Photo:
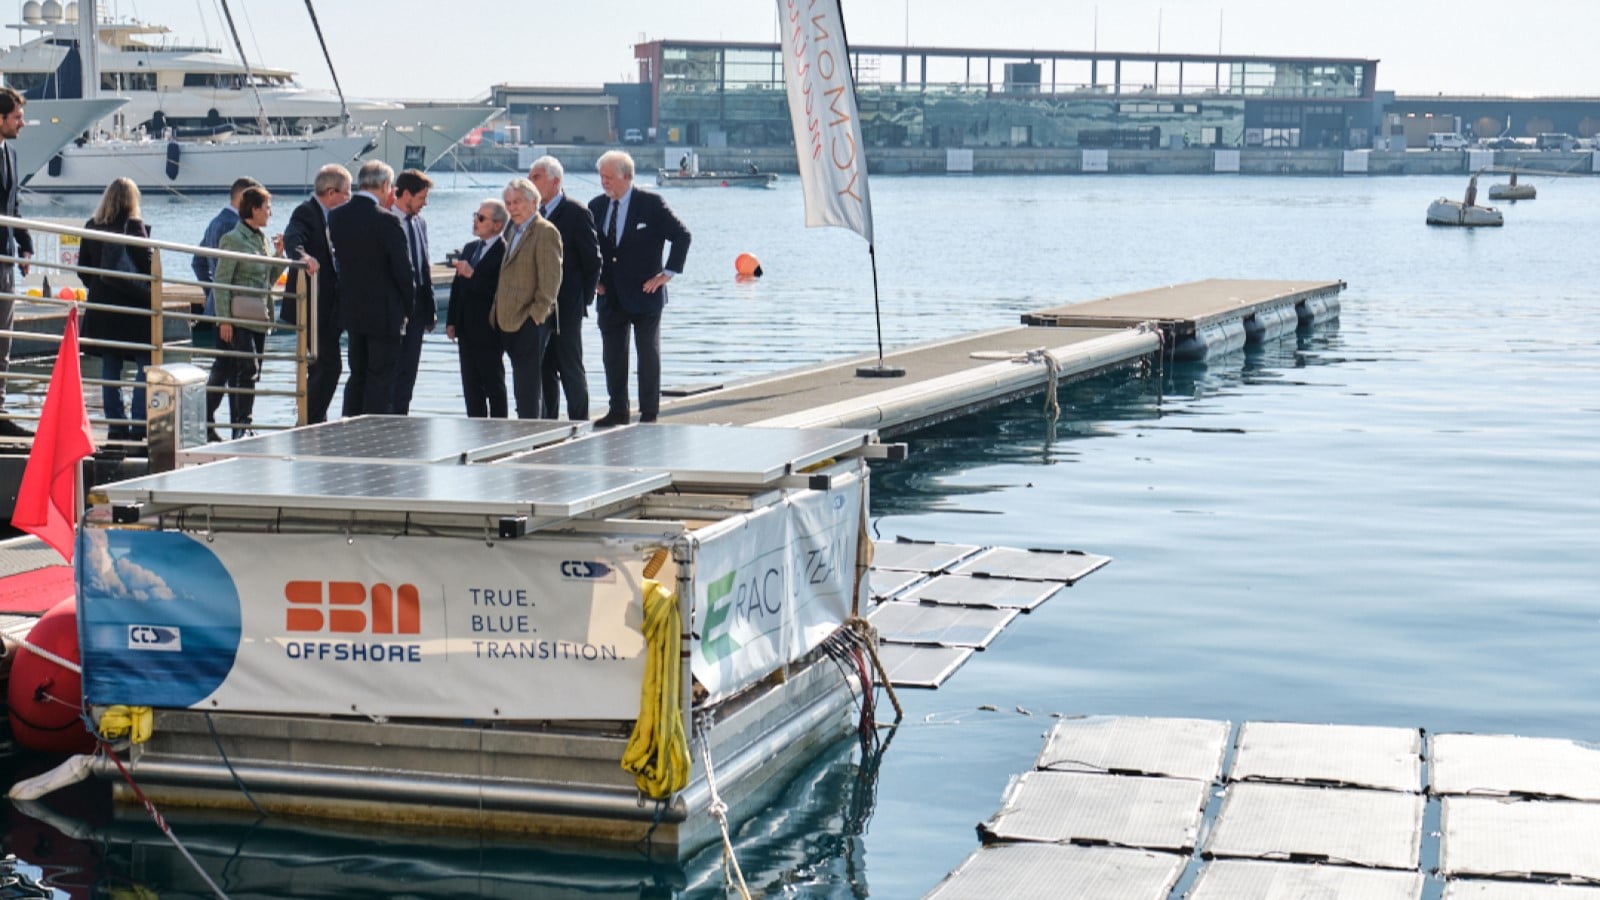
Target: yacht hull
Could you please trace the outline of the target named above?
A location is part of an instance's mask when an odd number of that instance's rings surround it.
[[[133,179],[144,192],[200,193],[227,192],[239,175],[250,174],[270,190],[308,192],[318,169],[327,163],[351,164],[368,148],[369,138],[340,136],[269,140],[241,139],[215,143],[107,140],[67,146],[59,153],[59,164],[52,161],[36,171],[28,182],[30,190],[46,193],[101,193],[112,179],[125,176]]]

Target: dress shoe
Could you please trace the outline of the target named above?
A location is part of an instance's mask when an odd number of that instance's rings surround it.
[[[0,437],[19,438],[30,438],[34,437],[34,433],[16,422],[8,419],[0,420]]]
[[[609,413],[593,422],[595,428],[607,428],[629,424],[629,417],[627,414],[619,415],[613,413]]]
[[[642,424],[649,424],[657,422],[657,417],[653,416],[641,416],[639,422]]]

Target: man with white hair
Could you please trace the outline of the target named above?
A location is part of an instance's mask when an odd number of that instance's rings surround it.
[[[383,208],[392,198],[395,176],[392,167],[378,160],[368,160],[357,173],[357,192],[348,202],[328,212],[328,231],[338,275],[341,312],[348,339],[349,374],[343,404],[343,416],[391,413],[393,383],[407,321],[413,300],[413,276],[407,240],[400,221]]]
[[[682,271],[690,241],[690,232],[657,194],[634,188],[635,161],[625,151],[613,150],[602,155],[597,165],[604,193],[590,200],[589,209],[598,228],[603,270],[597,292],[597,316],[602,338],[602,354],[609,400],[608,413],[594,423],[601,428],[629,423],[631,413],[628,398],[629,337],[631,332],[638,356],[638,382],[640,422],[654,422],[658,416],[660,393],[660,320],[667,301],[667,282]],[[662,264],[662,251],[669,242],[671,247],[666,263]]]
[[[543,156],[533,162],[528,177],[539,193],[541,214],[556,227],[562,238],[563,256],[562,278],[558,294],[556,328],[545,351],[542,374],[542,389],[545,418],[559,418],[562,392],[566,398],[569,420],[584,421],[589,417],[589,394],[583,356],[582,328],[589,304],[593,302],[601,268],[598,242],[589,210],[581,203],[565,195],[562,187],[564,171],[561,163],[552,156]]]
[[[562,278],[562,239],[556,227],[539,215],[539,194],[531,181],[521,177],[513,179],[503,191],[503,198],[510,220],[502,237],[506,247],[494,300],[495,322],[503,336],[505,350],[511,359],[513,394],[518,418],[530,419],[543,417],[542,379],[543,355],[554,324],[558,293]]]

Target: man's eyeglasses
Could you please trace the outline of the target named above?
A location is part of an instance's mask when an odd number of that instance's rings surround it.
[[[474,221],[481,222],[486,221],[490,218],[481,213],[474,213],[473,217]]]

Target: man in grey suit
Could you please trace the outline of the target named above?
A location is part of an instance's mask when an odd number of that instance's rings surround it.
[[[343,416],[390,413],[394,378],[409,313],[414,300],[414,281],[405,234],[400,220],[383,207],[392,198],[394,175],[392,168],[379,160],[368,160],[357,173],[357,192],[349,201],[328,213],[328,232],[339,279],[341,312],[348,339],[349,374],[343,404]]]
[[[539,192],[542,215],[556,227],[562,237],[563,257],[562,277],[558,296],[556,331],[551,337],[544,356],[542,393],[545,418],[559,419],[561,394],[565,394],[569,420],[585,421],[589,414],[589,394],[583,356],[582,327],[594,297],[601,267],[598,241],[594,231],[592,215],[582,203],[567,196],[562,187],[564,170],[560,162],[551,156],[543,156],[533,162],[528,177]]]
[[[597,316],[602,338],[602,356],[609,399],[608,413],[594,423],[597,428],[628,424],[629,337],[631,332],[638,357],[638,386],[640,422],[650,423],[657,419],[660,394],[660,322],[667,299],[667,283],[683,269],[690,242],[689,231],[658,194],[634,188],[635,161],[625,151],[613,150],[602,155],[597,165],[604,193],[590,200],[589,209],[597,227],[602,256],[602,273],[598,291]],[[663,265],[662,251],[670,242],[670,251]]]
[[[25,174],[17,171],[16,150],[9,142],[18,136],[24,126],[24,99],[13,87],[0,88],[0,212],[12,217],[18,216],[18,197],[21,181]],[[7,417],[4,406],[12,340],[9,336],[0,336],[0,438],[32,437],[31,431]],[[31,236],[25,229],[0,228],[0,254],[27,259],[33,255]],[[0,330],[11,331],[14,323],[14,301],[8,296],[0,297]],[[0,267],[0,294],[9,295],[14,293],[16,285],[13,264],[4,262]],[[28,266],[23,262],[20,267],[23,276],[27,276]]]

